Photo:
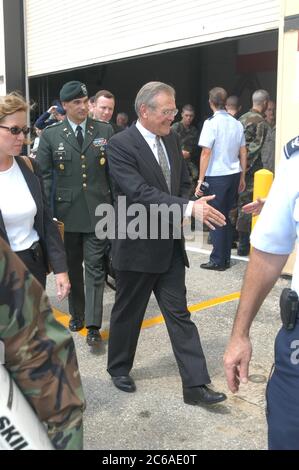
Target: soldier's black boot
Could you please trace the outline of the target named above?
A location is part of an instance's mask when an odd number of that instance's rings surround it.
[[[69,327],[70,331],[75,332],[82,330],[84,327],[84,319],[82,318],[72,318],[69,323]]]
[[[238,248],[237,253],[239,256],[248,256],[250,252],[250,237],[249,233],[245,232],[239,232],[239,244]]]
[[[91,326],[92,327],[88,327],[87,342],[88,345],[91,346],[99,346],[102,340],[99,330],[97,327]]]

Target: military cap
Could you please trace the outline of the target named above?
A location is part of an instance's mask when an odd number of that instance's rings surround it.
[[[87,88],[85,84],[81,82],[77,81],[71,81],[64,84],[60,91],[60,98],[61,102],[67,102],[71,101],[75,99],[87,97],[88,95]]]
[[[64,109],[59,101],[56,101],[52,104],[54,104],[55,107],[56,105],[56,112],[62,115],[66,114],[66,113]]]

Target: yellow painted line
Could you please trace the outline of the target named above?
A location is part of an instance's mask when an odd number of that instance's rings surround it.
[[[192,313],[207,309],[219,305],[236,300],[240,298],[240,292],[236,292],[224,296],[211,299],[192,305],[188,307],[190,313]],[[164,319],[162,315],[160,315],[144,320],[142,323],[142,329],[150,328],[156,325],[164,323]],[[58,321],[67,327],[69,322],[70,316],[62,312],[57,309],[53,308],[54,315],[57,321]],[[104,330],[101,334],[104,340],[108,339],[109,335],[109,330]],[[87,329],[85,328],[79,332],[77,332],[83,336],[87,336]]]
[[[213,307],[217,305],[236,300],[240,298],[240,292],[236,292],[224,296],[207,300],[194,305],[188,307],[189,311],[192,312],[200,311],[209,308]]]
[[[54,314],[55,319],[66,327],[68,327],[70,318],[70,315],[62,312],[59,310],[53,307],[52,309]],[[101,335],[105,341],[107,338],[108,340],[109,334],[108,330],[101,332]],[[86,336],[87,334],[87,330],[88,329],[84,328],[77,333],[81,334],[82,336]]]

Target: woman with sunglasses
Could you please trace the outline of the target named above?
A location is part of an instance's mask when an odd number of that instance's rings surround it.
[[[26,122],[28,106],[23,97],[16,93],[11,93],[0,98],[0,236],[10,245],[12,249],[21,259],[29,270],[45,288],[48,263],[52,266],[56,278],[57,296],[60,301],[68,295],[70,286],[67,270],[66,258],[63,243],[56,225],[52,218],[51,212],[45,200],[42,180],[37,163],[30,158],[33,171],[23,158],[19,156],[23,146],[27,143],[26,138],[29,132]]]

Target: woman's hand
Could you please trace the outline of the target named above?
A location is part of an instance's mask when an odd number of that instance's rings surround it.
[[[57,298],[60,302],[61,301],[67,297],[70,291],[70,287],[71,287],[68,274],[69,273],[65,272],[63,273],[55,274],[56,287],[57,293]]]

